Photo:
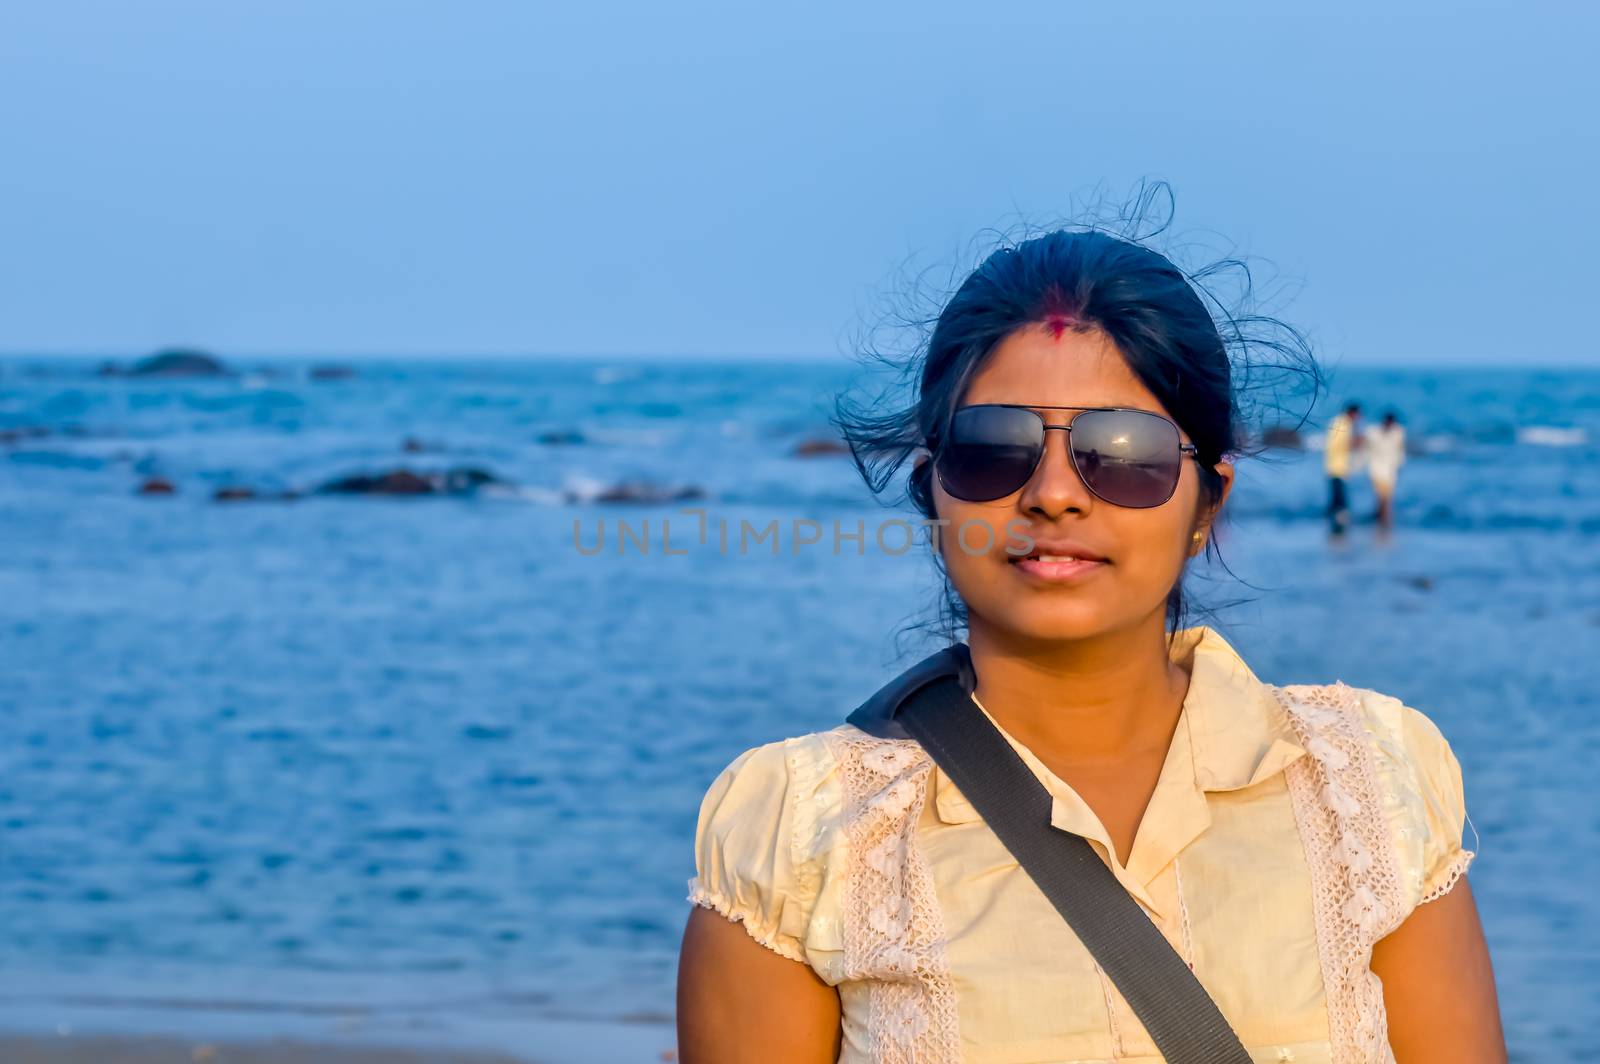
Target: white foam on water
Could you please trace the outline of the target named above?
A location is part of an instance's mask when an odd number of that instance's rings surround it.
[[[1527,426],[1517,430],[1517,442],[1528,445],[1562,447],[1581,446],[1588,442],[1588,433],[1582,428],[1551,426]]]

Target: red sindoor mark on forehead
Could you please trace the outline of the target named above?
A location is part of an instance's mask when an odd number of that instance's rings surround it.
[[[1047,316],[1043,324],[1050,334],[1053,340],[1059,340],[1066,330],[1078,323],[1076,319],[1065,314],[1058,313]]]
[[[1078,304],[1065,293],[1059,285],[1051,284],[1043,294],[1042,307],[1043,315],[1041,323],[1054,340],[1059,340],[1067,330],[1079,328],[1082,323],[1078,313]]]

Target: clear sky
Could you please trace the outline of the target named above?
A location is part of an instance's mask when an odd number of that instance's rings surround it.
[[[1057,216],[1096,183],[1120,192],[1147,176],[1174,184],[1179,229],[1217,232],[1273,265],[1299,289],[1285,315],[1311,331],[1331,364],[1600,365],[1591,317],[1600,216],[1596,203],[1599,18],[1587,4],[1323,3],[1310,15],[1275,0],[1254,3],[764,4],[348,0],[13,0],[0,6],[0,352],[135,355],[168,343],[197,343],[226,354],[837,355],[901,262],[951,266],[983,228]]]

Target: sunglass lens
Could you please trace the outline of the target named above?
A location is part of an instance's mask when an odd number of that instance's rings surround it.
[[[937,469],[941,483],[950,495],[968,501],[989,501],[1009,495],[1026,485],[1043,452],[1043,423],[1037,415],[1027,409],[981,406],[959,408],[953,417],[949,437],[938,460]]]
[[[1134,411],[1085,411],[1072,421],[1070,440],[1074,462],[1085,484],[1099,497],[1115,505],[1136,508],[1160,506],[1172,496],[1181,472],[1180,438],[1173,423],[1157,415]]]

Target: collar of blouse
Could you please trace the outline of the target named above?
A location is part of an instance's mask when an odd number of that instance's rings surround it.
[[[1051,825],[1098,843],[1124,886],[1154,911],[1160,911],[1148,888],[1181,850],[1207,829],[1212,820],[1208,794],[1241,790],[1269,780],[1306,753],[1268,685],[1260,681],[1231,645],[1209,626],[1181,629],[1172,649],[1173,661],[1192,658],[1191,678],[1169,752],[1129,855],[1115,855],[1107,831],[1087,803],[1030,751],[994,722],[1052,796]],[[955,672],[970,692],[972,688],[970,660],[962,643],[918,664],[902,676],[914,677],[897,692],[893,683],[849,718],[875,735],[895,732],[894,712],[910,693],[905,687],[917,686],[934,676]],[[981,816],[936,763],[932,770],[933,807],[940,821],[950,825],[981,820]]]

